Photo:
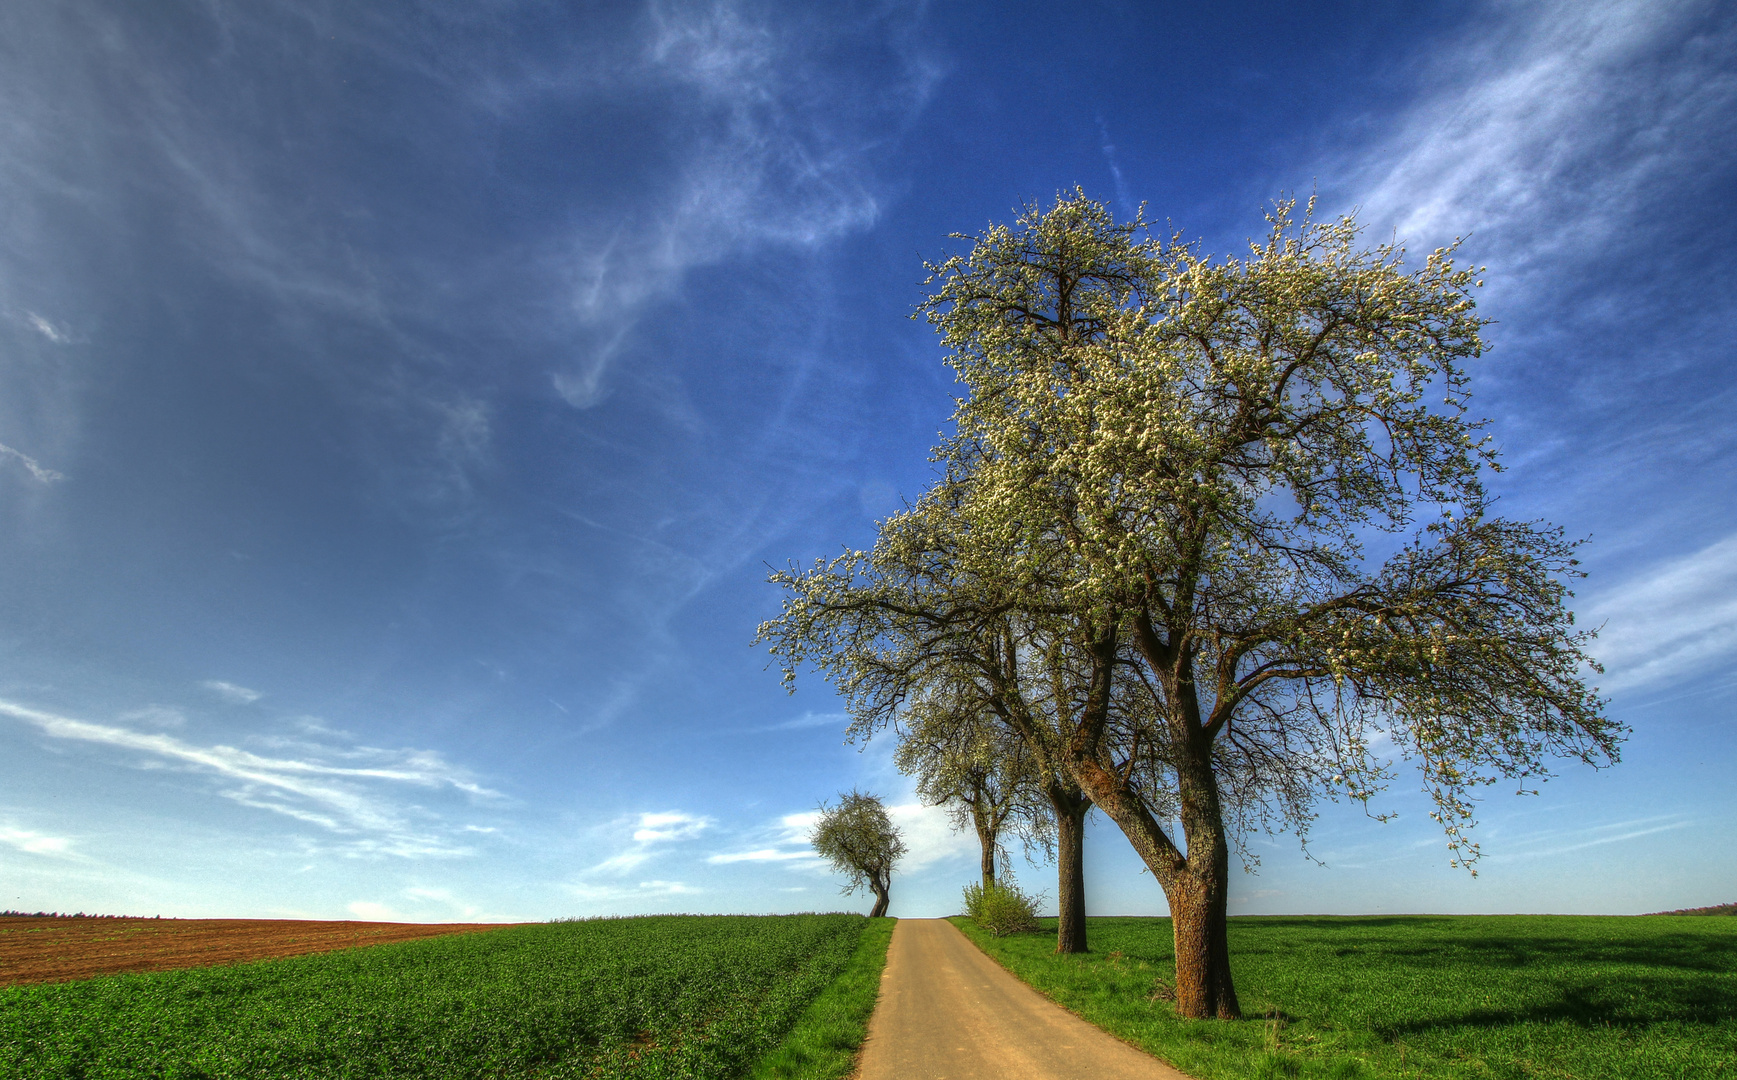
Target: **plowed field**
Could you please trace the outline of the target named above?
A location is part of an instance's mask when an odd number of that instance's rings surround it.
[[[372,922],[226,919],[200,920],[169,919],[0,917],[0,986],[63,981],[110,974],[146,972],[253,961],[445,935],[497,929],[498,924],[405,924]]]

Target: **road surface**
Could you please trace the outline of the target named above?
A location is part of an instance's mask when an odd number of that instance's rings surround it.
[[[988,958],[951,924],[939,919],[900,919],[895,927],[877,1003],[859,1061],[857,1080],[1190,1080],[1185,1075],[1114,1038],[1049,1001]]]

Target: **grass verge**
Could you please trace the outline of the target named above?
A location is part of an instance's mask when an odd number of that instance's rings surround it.
[[[1045,920],[1042,932],[995,939],[962,918],[953,920],[984,951],[1021,978],[1078,1015],[1202,1080],[1293,1077],[1344,1080],[1380,1077],[1516,1080],[1621,1077],[1625,1080],[1696,1080],[1737,1075],[1737,927],[1731,920],[1688,917],[1500,916],[1248,917],[1232,919],[1230,943],[1239,996],[1247,1019],[1232,1023],[1180,1020],[1163,994],[1175,978],[1170,921],[1164,918],[1095,918],[1088,921],[1089,954],[1054,955],[1054,920]]]
[[[222,1080],[249,1078],[487,1078],[738,1077],[768,1053],[854,958],[868,919],[843,914],[788,916],[666,916],[533,925],[263,962],[0,989],[0,1076],[97,1080],[144,1077]]]
[[[866,1037],[868,1022],[875,1006],[895,920],[884,918],[870,920],[849,963],[835,981],[815,999],[778,1047],[757,1065],[749,1080],[838,1080],[851,1074],[856,1054]]]

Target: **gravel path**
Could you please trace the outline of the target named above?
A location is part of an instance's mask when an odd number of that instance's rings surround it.
[[[895,927],[878,1002],[859,1061],[858,1080],[1143,1080],[1189,1080],[1185,1075],[1101,1031],[1041,996],[984,955],[956,928],[944,920],[900,919]]]

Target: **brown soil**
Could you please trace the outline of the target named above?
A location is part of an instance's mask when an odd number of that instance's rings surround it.
[[[108,974],[146,972],[244,962],[500,928],[500,924],[404,924],[375,922],[218,919],[211,920],[100,918],[0,917],[0,986],[63,981]]]

